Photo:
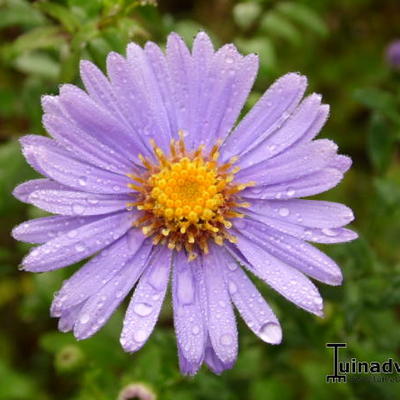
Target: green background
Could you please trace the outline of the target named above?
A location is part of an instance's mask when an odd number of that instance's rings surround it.
[[[324,347],[327,342],[346,342],[349,346],[342,357],[381,362],[389,357],[399,359],[400,275],[399,239],[400,235],[400,167],[398,151],[400,136],[400,72],[386,63],[385,49],[389,42],[400,36],[400,3],[396,0],[305,0],[299,1],[167,0],[156,6],[147,2],[100,0],[29,1],[23,0],[0,0],[0,369],[0,400],[90,400],[117,399],[121,389],[130,383],[142,382],[150,386],[160,399],[175,400],[356,399],[394,399],[400,396],[400,383],[364,383],[325,384],[325,377],[331,370],[331,352]],[[81,84],[77,75],[79,58],[91,59],[103,69],[106,55],[111,49],[123,53],[127,42],[134,40],[142,44],[149,39],[163,45],[170,30],[178,31],[190,44],[194,33],[203,28],[212,36],[215,46],[234,41],[243,53],[258,52],[261,62],[260,72],[247,106],[251,106],[275,78],[289,71],[299,71],[309,77],[309,91],[320,92],[331,106],[331,117],[321,135],[338,142],[341,152],[353,157],[353,167],[341,185],[320,197],[345,203],[353,208],[356,218],[353,226],[361,238],[353,243],[321,247],[342,266],[345,279],[342,287],[319,286],[325,299],[326,318],[318,319],[282,299],[264,285],[258,285],[280,318],[284,333],[282,346],[270,346],[257,339],[240,320],[240,355],[235,367],[218,378],[203,367],[195,378],[182,377],[179,373],[169,298],[154,334],[144,348],[134,356],[123,353],[118,340],[123,313],[121,308],[101,332],[89,340],[78,342],[69,334],[59,334],[48,310],[53,294],[75,267],[39,275],[18,271],[18,264],[30,246],[13,241],[9,233],[13,226],[27,219],[43,215],[39,210],[16,201],[10,193],[15,185],[36,176],[22,158],[17,141],[20,135],[31,133],[45,134],[41,125],[40,95],[57,92],[58,85],[64,82]]]

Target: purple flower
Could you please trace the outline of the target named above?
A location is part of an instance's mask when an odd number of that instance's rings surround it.
[[[22,261],[23,270],[35,272],[51,271],[94,256],[65,283],[52,302],[51,315],[59,318],[60,331],[73,331],[78,340],[88,338],[101,328],[126,296],[135,288],[125,318],[120,341],[126,351],[133,352],[142,347],[154,329],[172,273],[173,310],[180,366],[183,374],[195,374],[204,361],[216,374],[232,367],[237,357],[238,337],[233,305],[237,308],[249,328],[265,342],[279,345],[282,337],[281,327],[273,311],[257,290],[245,271],[249,271],[296,305],[318,316],[323,316],[323,300],[309,277],[331,285],[339,285],[343,278],[336,263],[307,242],[334,243],[354,240],[357,234],[342,227],[353,220],[353,212],[344,205],[323,201],[299,199],[323,192],[337,185],[352,163],[348,157],[337,154],[337,146],[330,140],[315,138],[328,117],[329,109],[315,93],[302,100],[306,87],[306,77],[290,72],[273,84],[249,113],[234,126],[257,74],[258,61],[255,55],[242,56],[231,43],[215,51],[207,35],[199,32],[190,52],[177,34],[169,36],[165,55],[155,43],[148,42],[144,49],[133,43],[128,46],[126,58],[112,52],[107,59],[108,80],[90,61],[81,62],[81,75],[87,92],[72,85],[62,85],[59,96],[44,96],[42,100],[44,111],[43,124],[53,138],[31,135],[21,138],[23,152],[30,165],[46,178],[21,183],[14,191],[16,198],[58,215],[31,220],[16,227],[13,232],[15,239],[38,244]]]
[[[400,68],[400,39],[399,39],[390,43],[386,50],[386,57],[388,64],[394,68]]]

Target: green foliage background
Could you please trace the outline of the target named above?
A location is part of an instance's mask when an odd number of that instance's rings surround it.
[[[146,382],[162,400],[181,400],[348,399],[394,399],[400,396],[400,383],[364,383],[325,384],[325,375],[331,371],[331,354],[325,348],[326,342],[347,342],[346,357],[382,361],[389,357],[399,360],[400,274],[399,236],[400,232],[400,161],[397,153],[400,136],[400,73],[386,64],[384,54],[387,43],[399,36],[400,3],[396,0],[303,0],[299,1],[161,0],[157,6],[148,1],[110,0],[70,0],[48,1],[0,0],[0,378],[0,400],[100,400],[117,399],[121,389],[131,382]],[[232,41],[245,53],[258,52],[262,68],[247,106],[252,104],[276,77],[290,71],[299,71],[310,78],[310,91],[322,92],[325,102],[331,104],[331,117],[322,134],[336,141],[344,154],[350,154],[355,164],[342,184],[322,197],[346,203],[354,209],[357,218],[354,225],[361,238],[350,244],[323,247],[343,268],[345,279],[343,286],[332,288],[319,285],[326,300],[326,317],[320,320],[286,302],[263,285],[258,285],[278,314],[284,330],[284,340],[281,346],[266,345],[249,332],[240,320],[240,356],[236,366],[218,378],[203,368],[194,379],[179,375],[169,300],[151,339],[138,354],[128,355],[122,352],[118,340],[123,311],[119,310],[103,330],[93,338],[79,343],[69,334],[58,333],[48,311],[53,294],[73,268],[37,275],[17,271],[17,266],[29,247],[11,240],[9,233],[14,225],[43,213],[15,200],[10,193],[15,185],[36,176],[20,155],[17,138],[26,133],[45,133],[41,125],[40,95],[57,92],[58,84],[66,82],[80,83],[77,73],[79,58],[91,59],[104,69],[106,53],[113,50],[123,53],[128,41],[143,43],[150,39],[163,45],[170,30],[177,31],[190,43],[194,34],[204,28],[212,37],[216,46]]]

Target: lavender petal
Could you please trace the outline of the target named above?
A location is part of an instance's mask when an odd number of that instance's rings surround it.
[[[74,335],[79,340],[85,339],[91,336],[95,333],[102,327],[131,290],[141,275],[146,264],[152,247],[148,241],[135,254],[132,258],[115,277],[108,282],[95,294],[87,300],[81,310],[74,326]]]
[[[122,332],[121,333],[120,342],[125,351],[132,352],[139,350],[145,343],[152,332],[157,321],[165,296],[168,284],[171,265],[171,259],[172,251],[165,246],[159,246],[149,261],[145,271],[141,277],[133,295],[125,315]]]
[[[32,272],[41,272],[48,271],[64,267],[87,257],[104,248],[127,232],[132,226],[133,217],[132,213],[124,212],[113,214],[70,231],[65,234],[55,238],[40,246],[33,248],[27,256],[22,260],[23,269]]]
[[[221,249],[217,249],[215,245],[211,246],[208,256],[202,257],[207,297],[207,321],[209,334],[213,349],[220,360],[224,363],[232,363],[236,360],[238,348],[238,336],[235,318],[226,284],[225,283],[222,270],[222,263],[218,253]]]

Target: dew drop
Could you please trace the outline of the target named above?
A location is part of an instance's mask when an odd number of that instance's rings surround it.
[[[235,283],[231,281],[229,281],[228,285],[228,289],[231,295],[232,294],[233,294],[237,292],[237,287]]]
[[[285,217],[289,215],[290,213],[289,209],[284,207],[283,207],[279,209],[278,212],[280,216]]]
[[[199,334],[200,330],[199,326],[198,325],[194,325],[192,328],[192,333],[195,335]]]
[[[80,204],[73,204],[72,207],[72,213],[76,215],[80,215],[83,214],[84,210],[85,210],[84,206],[83,206]]]
[[[80,319],[80,323],[85,324],[89,321],[90,317],[88,314],[85,314],[81,316]]]
[[[233,261],[229,263],[228,266],[229,270],[233,272],[237,270],[238,266],[238,263]]]
[[[67,235],[69,238],[73,238],[77,236],[77,232],[76,230],[72,230],[68,232]]]
[[[288,188],[286,193],[288,197],[293,197],[295,195],[296,191],[294,189],[290,188]]]
[[[84,252],[82,251],[86,250],[86,248],[83,244],[79,243],[75,245],[75,250],[78,252]]]
[[[79,176],[78,182],[80,186],[86,186],[87,182],[87,177],[83,176],[81,176],[80,178]]]
[[[321,297],[315,297],[314,299],[314,303],[318,305],[322,305],[323,301]]]
[[[233,343],[233,339],[232,335],[228,334],[225,334],[220,337],[220,343],[225,346],[228,346],[232,344]]]
[[[86,200],[88,201],[87,202],[90,204],[95,205],[99,203],[99,200],[98,199],[90,198]]]
[[[145,340],[147,336],[146,332],[142,329],[139,330],[135,332],[134,331],[133,337],[135,341],[140,343],[144,341]]]
[[[263,324],[259,331],[259,334],[260,338],[266,342],[273,344],[278,344],[281,342],[282,338],[282,332],[280,327],[279,324],[273,322],[270,322]]]
[[[322,231],[323,234],[327,236],[333,237],[338,235],[338,232],[332,229],[327,228],[323,228]]]
[[[153,309],[152,305],[144,303],[136,303],[134,307],[134,312],[140,316],[144,317],[150,315]]]

